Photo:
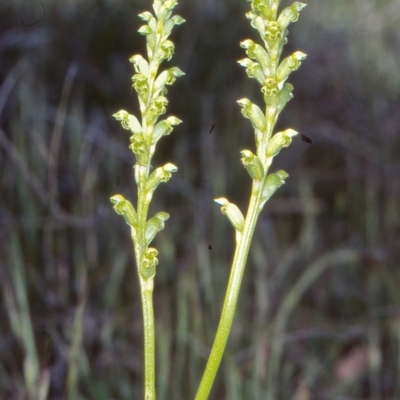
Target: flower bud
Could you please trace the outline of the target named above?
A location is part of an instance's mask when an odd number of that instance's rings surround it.
[[[286,29],[289,24],[297,21],[299,17],[299,13],[307,4],[296,1],[291,6],[286,8],[282,10],[281,14],[279,15],[278,22],[282,28],[282,29]]]
[[[139,33],[145,36],[146,35],[148,35],[152,33],[152,30],[149,25],[145,25],[141,26],[138,30]]]
[[[140,134],[135,134],[130,137],[131,144],[130,144],[129,148],[132,150],[136,157],[137,162],[141,164],[146,164],[147,162],[148,152],[142,135]]]
[[[288,77],[290,73],[296,70],[300,67],[301,63],[301,61],[305,59],[307,56],[306,54],[300,51],[296,51],[296,52],[289,56],[284,59],[279,66],[277,72],[277,77],[278,81],[282,84]]]
[[[149,248],[144,251],[142,258],[140,269],[140,274],[143,279],[147,281],[149,279],[153,278],[155,274],[156,270],[156,267],[158,263],[158,258],[157,260],[158,253],[157,249],[153,248]]]
[[[146,22],[148,22],[153,18],[155,17],[149,12],[148,11],[138,14],[139,18]]]
[[[284,170],[280,170],[275,173],[268,175],[264,186],[262,190],[262,195],[261,199],[260,212],[264,205],[267,200],[275,193],[277,189],[285,183],[285,179],[289,176],[288,175]]]
[[[241,153],[242,157],[241,160],[244,166],[247,170],[252,179],[257,179],[255,180],[261,181],[264,176],[264,170],[261,162],[260,159],[249,150],[242,150]]]
[[[152,142],[155,143],[163,136],[167,136],[171,133],[173,129],[173,125],[177,125],[183,122],[179,119],[173,116],[172,116],[164,120],[163,120],[157,123],[154,129],[152,136]]]
[[[255,62],[249,59],[250,58],[244,58],[246,59],[239,60],[238,63],[242,66],[246,68],[246,72],[249,77],[252,78],[256,79],[258,83],[262,85],[264,82],[266,78],[265,74],[261,65],[257,62]]]
[[[179,169],[176,166],[170,163],[168,163],[162,167],[157,168],[156,170],[152,172],[147,181],[146,186],[146,191],[149,193],[155,192],[154,191],[161,182],[167,182],[171,177],[171,173],[175,172]]]
[[[225,213],[233,226],[238,232],[242,232],[244,227],[244,221],[245,223],[244,217],[242,213],[238,207],[234,204],[229,202],[226,198],[220,198],[213,200],[216,202],[221,205],[221,210],[224,215]]]
[[[149,69],[149,65],[147,60],[146,60],[139,54],[132,56],[129,60],[133,65],[136,72],[139,73],[143,74],[144,76],[148,76]]]
[[[161,92],[165,85],[171,85],[175,82],[176,78],[184,75],[186,74],[177,67],[173,67],[161,73],[160,74],[155,81],[154,86],[154,92],[156,96]]]
[[[169,40],[165,40],[161,45],[162,60],[163,59],[165,59],[169,61],[174,53],[174,51],[175,47],[173,42]]]
[[[171,32],[174,25],[179,25],[185,22],[185,19],[178,15],[174,15],[174,16],[166,21],[163,28],[162,34],[162,38],[165,39],[169,36]]]
[[[293,97],[292,91],[294,90],[293,85],[287,82],[283,85],[283,86],[282,90],[280,92],[278,97],[277,110],[278,114],[281,112],[286,105],[288,101],[290,101]]]
[[[292,137],[298,134],[298,132],[290,128],[286,130],[285,131],[276,133],[269,141],[267,145],[266,152],[266,156],[269,157],[267,158],[276,156],[280,151],[282,148],[287,147],[291,144],[292,140]]]
[[[110,200],[114,205],[113,207],[117,214],[122,215],[126,223],[132,227],[136,228],[137,222],[137,215],[133,205],[121,195],[119,194],[118,194],[111,197]]]
[[[246,49],[246,54],[252,59],[254,59],[258,61],[262,67],[264,71],[269,70],[270,62],[270,58],[268,54],[264,48],[258,44],[249,39],[246,40],[240,43],[241,47]]]
[[[161,95],[154,99],[149,109],[149,113],[153,114],[153,116],[163,115],[166,111],[166,106],[168,105],[168,101],[166,97]]]
[[[250,119],[251,122],[254,128],[262,132],[266,129],[266,119],[264,114],[260,108],[256,105],[252,103],[248,98],[244,98],[237,101],[237,102],[242,108],[242,113],[244,117]]]
[[[147,221],[145,235],[146,245],[149,245],[159,231],[161,231],[165,226],[164,222],[169,219],[169,214],[165,212],[159,212],[153,217]]]

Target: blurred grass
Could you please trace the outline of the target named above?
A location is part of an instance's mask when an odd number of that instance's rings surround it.
[[[310,1],[299,21],[290,30],[288,52],[299,48],[309,54],[307,61],[292,77],[296,95],[282,116],[279,127],[292,126],[313,139],[312,147],[299,140],[277,158],[274,168],[286,168],[291,178],[266,208],[253,246],[227,353],[212,394],[212,399],[395,399],[400,397],[399,274],[400,240],[399,151],[400,39],[396,1],[338,0],[334,2]],[[128,229],[112,211],[108,198],[118,191],[131,198],[135,192],[132,173],[133,156],[127,148],[128,138],[110,115],[120,108],[137,111],[137,101],[129,86],[132,70],[127,58],[144,50],[144,39],[135,32],[141,23],[136,14],[149,8],[149,2],[120,0],[46,1],[44,19],[29,27],[43,15],[41,3],[18,0],[0,4],[0,165],[1,187],[0,208],[1,262],[0,399],[39,398],[35,390],[49,391],[48,399],[138,399],[142,397],[142,350],[141,311]],[[247,2],[181,0],[178,11],[188,21],[174,32],[176,54],[172,61],[188,74],[171,89],[169,112],[185,121],[171,136],[162,140],[154,166],[170,160],[179,166],[179,173],[157,192],[152,211],[166,210],[172,215],[156,244],[160,254],[155,296],[158,360],[158,395],[160,399],[186,399],[194,396],[216,328],[232,254],[234,234],[211,199],[223,195],[245,208],[250,182],[239,161],[239,150],[254,147],[249,125],[242,117],[235,100],[242,97],[260,98],[255,86],[235,62],[244,56],[238,42],[254,34],[244,17]],[[356,257],[336,264],[335,257],[348,251]],[[320,277],[310,278],[317,265],[324,265]],[[27,384],[37,378],[40,385]]]

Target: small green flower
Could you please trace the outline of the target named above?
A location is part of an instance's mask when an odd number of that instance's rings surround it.
[[[264,173],[264,169],[260,160],[260,159],[249,150],[242,150],[241,153],[242,156],[241,160],[244,166],[247,170],[252,179],[257,179],[255,180],[261,181],[265,174]]]
[[[141,264],[140,271],[141,277],[146,281],[154,277],[156,272],[156,267],[158,264],[158,258],[157,260],[158,253],[157,249],[153,248],[149,248],[144,251]]]
[[[159,231],[161,231],[165,226],[164,222],[169,219],[169,214],[165,212],[159,212],[153,217],[147,221],[146,226],[145,238],[146,240],[146,245],[149,245]]]
[[[217,203],[221,205],[221,211],[224,215],[225,213],[233,226],[237,231],[241,233],[243,231],[244,225],[245,220],[243,215],[239,208],[234,204],[229,202],[226,198],[219,198],[214,200]]]
[[[282,29],[280,25],[277,21],[268,21],[268,24],[264,33],[264,39],[267,40],[270,49],[272,49],[275,45],[282,37]]]
[[[182,121],[176,117],[172,116],[166,119],[161,121],[157,123],[154,129],[152,136],[152,143],[156,143],[162,136],[166,136],[170,134],[173,130],[173,126],[180,124]]]
[[[271,196],[275,193],[278,188],[282,186],[285,182],[285,180],[288,176],[288,175],[284,170],[280,170],[275,173],[269,174],[267,177],[262,193],[262,197],[260,207],[261,211],[266,201],[268,201]]]
[[[242,113],[244,117],[250,119],[251,122],[254,128],[262,132],[265,130],[267,121],[264,114],[259,107],[248,99],[244,98],[237,101],[237,102],[242,108]]]
[[[284,85],[283,84],[291,73],[299,68],[301,64],[301,61],[305,59],[307,55],[304,53],[300,51],[296,51],[296,52],[289,56],[284,59],[279,66],[277,72],[277,78],[279,82],[280,85]]]
[[[275,105],[276,103],[276,99],[279,93],[279,88],[275,77],[270,77],[268,78],[267,78],[262,87],[261,90],[264,96],[264,100],[267,106]]]
[[[240,43],[241,47],[247,49],[246,53],[251,59],[256,60],[257,60],[262,67],[265,74],[267,70],[269,75],[270,71],[270,57],[266,50],[260,45],[256,43],[249,39],[246,40]],[[247,68],[246,64],[244,66]]]
[[[299,12],[305,7],[306,7],[306,4],[299,2],[294,2],[291,6],[284,9],[281,13],[278,19],[278,22],[282,28],[282,29],[286,29],[289,24],[298,20],[299,16]]]
[[[124,129],[128,130],[130,129],[129,124],[129,114],[128,112],[124,110],[121,110],[114,114],[113,115],[113,116],[116,120],[121,121],[121,124]]]
[[[110,200],[114,205],[113,207],[117,214],[122,215],[124,219],[127,224],[134,228],[136,228],[137,222],[137,215],[133,205],[121,195],[119,194],[118,194],[111,197]]]
[[[175,165],[171,163],[167,163],[162,167],[157,168],[156,170],[152,172],[150,176],[148,178],[146,184],[146,190],[148,194],[152,194],[159,184],[163,182],[167,182],[171,177],[173,175],[170,175],[178,170],[178,169]]]
[[[149,70],[149,66],[148,61],[143,58],[144,57],[139,54],[135,55],[133,55],[129,60],[133,65],[136,72],[140,73],[144,76],[148,76]]]
[[[175,47],[173,42],[169,40],[165,40],[161,45],[161,59],[165,59],[169,61],[172,57],[173,56]]]
[[[164,114],[166,111],[166,106],[168,105],[168,101],[166,97],[161,95],[154,99],[154,100],[151,106],[150,107],[149,112],[157,116]]]
[[[141,26],[138,30],[139,33],[143,35],[148,35],[152,33],[153,32],[150,26],[148,25],[145,25]]]
[[[292,129],[288,129],[284,131],[276,133],[269,141],[266,150],[266,156],[269,158],[275,157],[278,154],[282,148],[288,147],[291,143],[292,141],[292,137],[298,134],[298,132]]]
[[[258,83],[262,85],[264,82],[266,78],[266,76],[262,67],[258,62],[255,62],[249,59],[250,58],[246,58],[238,61],[239,64],[246,68],[246,72],[249,77],[252,78],[256,79]]]
[[[277,104],[277,113],[279,114],[283,109],[286,105],[288,101],[290,101],[293,97],[293,96],[292,92],[294,88],[292,84],[291,84],[287,82],[283,85],[283,89],[280,91]]]
[[[141,100],[145,103],[147,102],[149,88],[148,86],[148,82],[147,77],[140,73],[133,75],[132,80],[132,85],[138,94]]]

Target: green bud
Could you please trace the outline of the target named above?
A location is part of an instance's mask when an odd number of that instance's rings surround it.
[[[137,92],[142,101],[145,103],[147,102],[148,94],[148,82],[147,77],[140,73],[133,75],[132,79],[133,85],[132,85]]]
[[[162,35],[162,39],[166,39],[170,34],[174,25],[179,25],[185,22],[185,19],[178,15],[174,15],[174,16],[166,21],[163,28]]]
[[[148,35],[152,33],[152,30],[149,25],[145,25],[141,26],[138,30],[139,33],[145,36],[146,35]]]
[[[121,124],[124,129],[128,130],[130,129],[129,124],[129,115],[130,115],[127,111],[123,110],[121,110],[114,114],[113,115],[113,116],[116,120],[121,121]]]
[[[146,245],[149,245],[159,231],[161,231],[165,226],[164,222],[169,219],[169,214],[165,212],[160,212],[146,222],[146,230],[145,235]]]
[[[251,177],[253,179],[260,181],[263,179],[264,175],[264,170],[261,162],[260,159],[249,150],[242,150],[241,153],[242,156],[241,160],[244,166]]]
[[[252,0],[251,3],[253,13],[259,15],[263,16],[265,19],[269,20],[273,19],[273,15],[271,7],[269,3],[271,3],[269,1],[261,0]]]
[[[153,278],[155,274],[156,270],[156,267],[158,263],[158,258],[157,260],[158,253],[157,249],[153,248],[149,248],[144,251],[141,264],[140,270],[140,274],[143,279],[147,281],[149,279]]]
[[[163,89],[165,85],[171,85],[175,82],[176,78],[184,75],[186,74],[177,67],[173,67],[163,72],[156,78],[154,85],[154,89],[156,96]]]
[[[257,60],[262,67],[265,72],[266,69],[269,73],[270,59],[270,58],[268,54],[264,48],[258,44],[249,39],[246,40],[240,43],[241,47],[246,49],[246,53],[250,58],[254,60],[254,59]]]
[[[269,157],[273,157],[277,155],[280,151],[282,148],[287,147],[291,144],[292,140],[292,137],[298,134],[298,132],[290,128],[286,130],[281,132],[276,133],[269,141],[267,145],[266,152],[266,156]]]
[[[261,90],[264,96],[264,100],[267,106],[270,106],[275,104],[276,103],[276,99],[279,94],[279,89],[275,78],[274,77],[271,77],[267,78]]]
[[[164,120],[163,120],[157,123],[154,129],[152,137],[152,142],[154,143],[158,141],[162,136],[166,136],[170,134],[174,128],[171,126],[180,124],[182,121],[179,119],[173,116],[172,116]]]
[[[238,63],[244,67],[246,68],[246,72],[249,77],[252,78],[256,79],[258,83],[262,85],[264,82],[266,78],[265,74],[261,65],[257,62],[255,62],[249,59],[250,58],[244,58],[246,59],[239,60]]]
[[[280,64],[277,71],[277,78],[281,85],[287,79],[291,72],[295,71],[296,70],[300,67],[301,63],[301,61],[305,59],[307,56],[306,54],[300,51],[296,51],[296,52],[292,54],[292,55],[285,58]]]
[[[146,22],[148,22],[153,18],[155,17],[149,12],[147,11],[145,12],[144,12],[140,14],[138,14],[139,18]]]
[[[156,97],[152,103],[149,109],[150,113],[156,116],[164,114],[166,111],[166,106],[168,105],[168,101],[166,97],[161,95],[157,97]]]
[[[128,112],[124,110],[120,110],[120,111],[114,114],[113,117],[122,122],[121,123],[122,127],[127,130],[131,130],[134,133],[141,133],[141,129],[142,129],[141,125],[138,120],[135,116],[128,113]]]
[[[242,113],[244,117],[250,119],[251,122],[254,128],[262,132],[265,130],[267,122],[264,114],[260,108],[256,105],[252,103],[249,99],[245,98],[236,101],[242,108]]]
[[[160,20],[165,20],[169,19],[172,13],[174,7],[178,4],[177,1],[165,1],[159,9],[157,13],[157,18]]]
[[[294,90],[293,85],[289,83],[285,83],[282,89],[279,93],[278,101],[277,106],[277,110],[278,114],[281,112],[286,105],[288,101],[290,101],[293,97],[292,91]]]
[[[278,41],[280,41],[282,37],[282,29],[280,25],[277,21],[268,21],[268,24],[265,31],[263,34],[264,39],[266,40],[268,44],[270,49],[272,49]]]
[[[224,215],[225,213],[233,226],[237,231],[241,233],[243,231],[245,222],[244,217],[242,213],[238,207],[234,204],[229,202],[226,198],[219,198],[214,200],[216,202],[221,205],[221,211]]]
[[[137,222],[137,215],[133,205],[121,195],[119,194],[118,194],[111,197],[110,200],[114,205],[113,207],[117,214],[122,215],[126,223],[132,227],[136,228]]]
[[[285,183],[285,179],[289,176],[288,175],[284,170],[280,170],[275,173],[268,175],[264,186],[262,190],[261,203],[260,208],[260,212],[265,203],[276,191],[277,189]]]
[[[167,163],[167,164],[154,170],[149,177],[146,184],[146,191],[150,194],[154,192],[154,191],[160,183],[165,182],[166,182],[170,179],[172,175],[170,175],[178,170],[176,166],[171,163]]]
[[[260,16],[252,14],[253,16],[251,20],[251,26],[257,30],[263,38],[265,31],[265,24],[263,18]]]
[[[145,142],[142,135],[140,134],[135,134],[130,137],[130,141],[131,143],[129,147],[132,150],[136,157],[138,163],[142,164],[146,164],[147,160],[147,155],[148,153]]]
[[[169,40],[165,40],[161,45],[161,58],[169,61],[174,53],[174,51],[175,47],[173,42]]]
[[[136,54],[138,55],[133,55],[129,60],[133,65],[136,72],[139,73],[140,73],[145,76],[148,76],[149,66],[148,61],[143,58],[140,54]]]
[[[295,1],[291,6],[286,8],[282,10],[281,14],[279,15],[278,22],[282,28],[282,29],[286,29],[289,24],[298,20],[299,16],[299,12],[305,7],[306,7],[306,4],[299,2]]]

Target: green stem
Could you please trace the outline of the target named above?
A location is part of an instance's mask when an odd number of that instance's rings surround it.
[[[145,400],[156,400],[155,377],[155,332],[153,306],[153,278],[146,281],[140,277],[141,297],[142,301],[144,334],[144,360],[145,386],[144,390],[145,396]]]
[[[250,246],[254,232],[260,210],[261,196],[261,190],[266,179],[265,177],[261,182],[253,180],[252,191],[245,223],[241,238],[237,243],[231,271],[220,320],[213,346],[198,390],[196,395],[195,400],[207,400],[222,358],[231,328],[235,312],[241,284]]]
[[[149,205],[149,201],[146,199],[145,184],[148,173],[143,181],[138,183],[138,230],[135,241],[133,234],[134,248],[140,286],[141,297],[143,317],[144,341],[144,388],[145,400],[156,400],[155,377],[155,330],[153,306],[153,290],[154,282],[153,278],[145,280],[141,274],[141,266],[143,254],[146,249],[145,231]]]

